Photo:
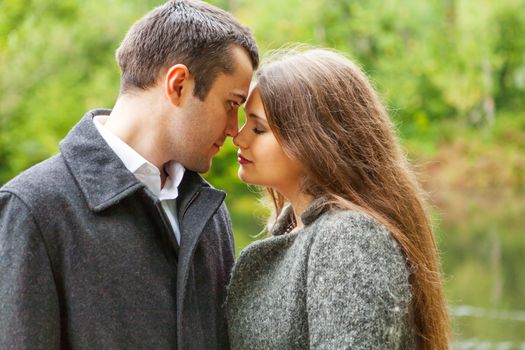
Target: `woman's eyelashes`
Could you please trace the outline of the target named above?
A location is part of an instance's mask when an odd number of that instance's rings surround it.
[[[254,133],[258,135],[265,133],[267,130],[265,126],[261,124],[259,120],[260,118],[246,111],[245,112],[247,116],[244,126],[243,124],[243,129],[246,128],[247,130],[251,130]]]
[[[252,129],[252,131],[256,134],[262,134],[266,131],[264,129],[257,127],[259,126],[254,126]]]

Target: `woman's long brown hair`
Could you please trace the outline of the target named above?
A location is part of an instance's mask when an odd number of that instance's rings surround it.
[[[316,198],[324,196],[329,207],[362,211],[374,217],[388,228],[401,247],[408,261],[412,294],[412,311],[422,349],[448,349],[449,333],[449,323],[446,303],[442,287],[440,266],[430,218],[425,205],[424,195],[397,141],[394,127],[383,104],[364,73],[352,62],[336,52],[324,49],[287,50],[273,54],[273,59],[258,71],[256,80],[270,128],[289,156],[299,160],[303,165],[305,174],[303,190]],[[275,216],[280,213],[285,203],[284,197],[272,189],[267,189],[275,206]]]

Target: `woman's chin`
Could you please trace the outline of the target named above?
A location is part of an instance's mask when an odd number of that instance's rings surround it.
[[[261,185],[258,183],[254,182],[242,168],[241,166],[238,171],[238,176],[241,181],[247,184],[252,185]]]
[[[244,172],[242,168],[242,167],[243,166],[239,167],[238,171],[238,175],[239,179],[243,182],[248,183],[246,178],[246,174]]]

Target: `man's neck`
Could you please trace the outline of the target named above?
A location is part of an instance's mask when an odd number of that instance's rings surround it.
[[[159,104],[154,100],[158,98],[155,94],[146,92],[141,92],[139,96],[128,95],[123,95],[119,97],[115,105],[104,126],[111,132],[123,141],[160,170],[161,174],[162,183],[164,183],[166,176],[163,167],[168,160],[161,149],[162,139],[160,134],[159,119],[160,112],[158,108]]]

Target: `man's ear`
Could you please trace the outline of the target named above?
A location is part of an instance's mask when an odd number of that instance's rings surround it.
[[[183,96],[192,86],[190,82],[191,78],[188,68],[182,64],[177,64],[170,67],[167,72],[165,78],[165,91],[166,95],[169,99],[174,105],[179,105]]]

